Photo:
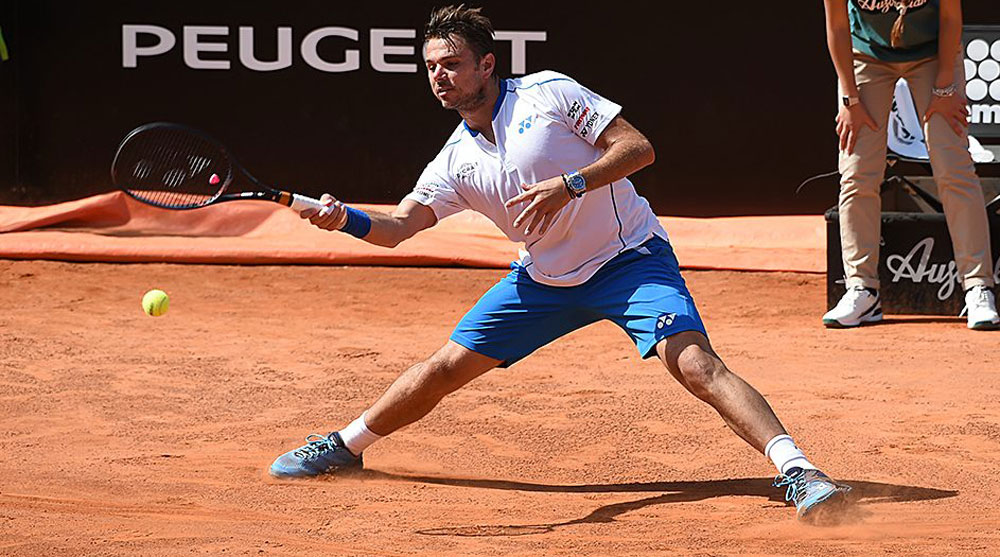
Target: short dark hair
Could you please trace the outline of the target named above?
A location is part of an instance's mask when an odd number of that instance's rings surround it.
[[[424,29],[423,43],[435,38],[443,39],[450,47],[455,48],[454,37],[461,37],[464,41],[473,51],[478,59],[489,53],[495,53],[494,30],[491,21],[481,13],[482,7],[467,7],[464,3],[436,8],[431,12],[430,18]]]

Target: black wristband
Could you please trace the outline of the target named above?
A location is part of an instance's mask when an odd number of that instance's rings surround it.
[[[570,186],[566,174],[562,174],[561,176],[564,186],[568,193],[571,199],[576,198],[576,195]]]

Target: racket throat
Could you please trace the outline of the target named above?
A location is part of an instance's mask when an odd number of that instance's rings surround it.
[[[289,192],[285,191],[278,191],[275,201],[289,207],[291,207],[293,203],[293,194]]]

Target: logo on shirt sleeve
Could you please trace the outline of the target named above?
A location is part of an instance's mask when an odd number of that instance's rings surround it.
[[[580,132],[581,137],[586,138],[589,134],[593,132],[594,127],[597,121],[600,116],[595,110],[587,120]]]
[[[568,119],[573,119],[577,117],[583,107],[579,101],[574,100],[567,113]]]
[[[573,131],[579,131],[581,126],[586,120],[587,116],[591,112],[590,107],[584,107],[582,111],[574,124]]]
[[[433,200],[436,192],[436,187],[434,184],[426,183],[416,184],[411,195],[414,195],[421,204],[428,204]]]
[[[584,106],[579,100],[574,100],[571,105],[567,113],[568,118],[575,119],[573,127],[573,131],[579,133],[580,136],[586,138],[592,133],[595,126],[601,115],[588,106]]]

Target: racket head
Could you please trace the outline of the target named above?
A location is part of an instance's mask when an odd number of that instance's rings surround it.
[[[233,183],[235,162],[226,149],[218,142],[202,132],[174,123],[158,122],[141,126],[129,132],[118,147],[111,169],[113,183],[136,200],[161,208],[181,210],[204,207],[218,200]]]

